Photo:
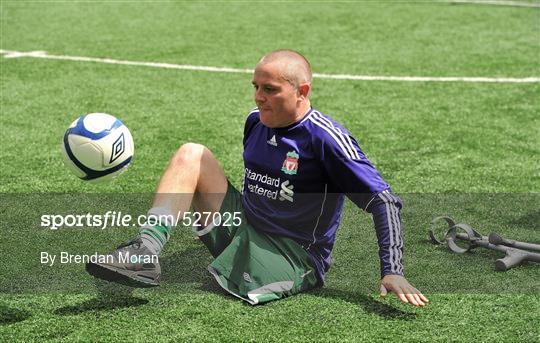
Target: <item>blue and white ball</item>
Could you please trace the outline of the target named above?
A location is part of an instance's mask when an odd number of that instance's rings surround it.
[[[111,180],[117,177],[126,170],[132,160],[134,152],[134,145],[132,135],[126,126],[118,119],[111,115],[103,113],[91,113],[80,117],[73,122],[65,133],[62,146],[64,162],[69,169],[78,177],[82,179],[95,182]]]

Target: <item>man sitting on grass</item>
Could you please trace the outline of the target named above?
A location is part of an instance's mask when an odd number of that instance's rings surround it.
[[[423,307],[429,300],[404,279],[402,261],[403,241],[400,214],[402,203],[363,153],[356,141],[345,128],[311,106],[310,97],[312,75],[310,65],[306,58],[293,50],[277,50],[267,54],[257,64],[252,81],[257,108],[249,113],[244,128],[244,179],[241,193],[231,185],[213,154],[203,145],[188,143],[181,146],[171,159],[159,182],[150,215],[162,219],[154,225],[143,226],[137,237],[123,244],[113,254],[113,263],[87,263],[87,271],[96,277],[133,286],[144,287],[159,285],[161,271],[159,263],[145,263],[141,256],[159,255],[164,245],[169,239],[171,230],[187,211],[195,211],[201,219],[192,227],[215,258],[208,268],[222,288],[253,305],[285,297],[323,285],[325,274],[331,266],[331,254],[343,206],[345,195],[364,211],[372,214],[378,239],[381,273],[380,296],[393,292],[405,303]],[[127,263],[119,260],[127,255],[135,257]]]

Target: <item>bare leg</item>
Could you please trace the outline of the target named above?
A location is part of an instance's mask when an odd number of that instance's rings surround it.
[[[220,208],[227,190],[227,180],[223,170],[209,149],[200,144],[190,143],[186,143],[179,148],[171,159],[161,178],[157,188],[154,200],[153,207],[159,207],[168,209],[172,214],[181,216],[183,212],[189,211],[192,205],[198,212],[217,212]]]
[[[213,155],[207,148],[198,144],[188,143],[181,146],[171,159],[159,182],[156,192],[153,205],[154,208],[163,208],[174,215],[181,216],[193,206],[199,212],[207,211],[213,213],[220,210],[227,188],[227,180],[222,169]],[[157,256],[168,239],[170,227],[165,227],[161,225],[146,225],[141,228],[140,237],[121,246],[111,254],[112,261],[93,263],[87,263],[86,270],[92,275],[98,278],[123,284],[134,287],[152,287],[160,284],[161,268],[158,262],[142,260],[139,257],[148,258]],[[129,256],[129,262],[122,261],[121,256]],[[136,257],[135,262],[132,257]]]

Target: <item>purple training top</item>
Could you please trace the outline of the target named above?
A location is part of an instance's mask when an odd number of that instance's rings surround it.
[[[301,244],[312,256],[320,279],[324,281],[324,274],[331,265],[330,253],[333,247],[346,194],[359,207],[373,214],[378,240],[382,276],[389,274],[403,275],[402,258],[402,233],[399,212],[401,205],[400,199],[392,194],[389,186],[366,157],[355,140],[345,128],[317,110],[311,108],[300,121],[284,128],[268,128],[260,122],[258,109],[254,109],[247,117],[244,132],[244,177],[242,189],[244,211],[249,222],[255,229],[271,234],[289,237]]]

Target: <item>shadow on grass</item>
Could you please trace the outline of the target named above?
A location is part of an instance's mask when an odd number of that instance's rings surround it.
[[[219,293],[227,297],[231,295],[221,288],[207,270],[207,266],[212,262],[212,258],[206,247],[202,245],[163,257],[160,261],[164,270],[162,279],[164,282],[180,284],[193,283],[198,283],[201,290],[213,293]],[[415,318],[416,314],[403,311],[390,305],[383,303],[365,295],[336,289],[325,288],[321,288],[308,292],[317,296],[336,298],[347,301],[351,303],[359,305],[367,312],[376,314],[384,318],[389,319],[411,320]]]
[[[134,288],[129,287],[113,283],[98,279],[95,279],[95,285],[99,295],[95,298],[76,305],[67,306],[57,309],[54,313],[57,315],[76,315],[88,312],[112,310],[122,308],[135,307],[147,304],[149,300],[135,297],[132,295]]]
[[[5,305],[0,304],[0,325],[7,325],[23,321],[30,317],[31,313],[25,310],[11,308]]]
[[[531,212],[524,215],[519,218],[513,220],[509,222],[509,224],[516,225],[518,225],[523,228],[537,230],[538,228],[538,223],[540,223],[540,211],[535,211],[537,212]]]
[[[213,279],[207,270],[207,266],[212,262],[212,258],[206,247],[201,244],[201,246],[190,248],[186,250],[174,253],[160,258],[160,262],[162,267],[162,282],[179,284],[192,283],[197,283],[206,284],[211,283]]]
[[[325,298],[333,298],[342,300],[359,306],[363,308],[365,312],[372,313],[389,320],[411,320],[416,319],[417,315],[414,313],[404,311],[388,304],[386,304],[371,297],[363,294],[336,289],[328,288],[320,288],[309,292],[311,294]]]
[[[122,308],[135,307],[147,304],[148,300],[135,297],[129,298],[95,298],[76,305],[62,307],[54,311],[54,314],[59,315],[76,315],[88,312],[103,311],[107,311]]]

